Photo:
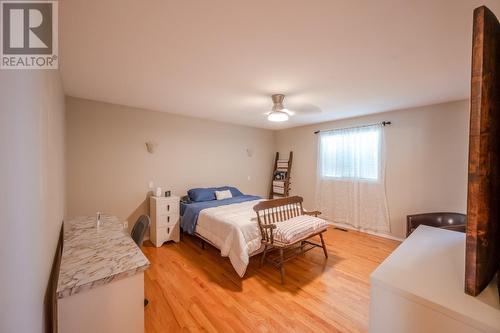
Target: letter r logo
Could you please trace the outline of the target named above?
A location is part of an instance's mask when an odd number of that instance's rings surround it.
[[[48,2],[32,2],[10,1],[1,2],[2,8],[2,46],[3,54],[28,54],[32,55],[37,54],[52,54],[52,38],[53,34],[52,27],[52,3]]]

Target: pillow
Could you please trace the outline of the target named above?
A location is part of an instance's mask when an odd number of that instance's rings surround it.
[[[232,198],[232,194],[230,190],[226,190],[218,191],[216,189],[215,194],[217,200],[221,200],[225,199]]]
[[[215,200],[214,188],[195,188],[189,190],[188,193],[189,198],[194,202],[199,202]]]
[[[221,187],[214,189],[218,191],[229,190],[231,192],[232,196],[232,197],[236,197],[241,196],[244,194],[236,188],[234,187],[228,186],[224,186],[222,187]]]
[[[215,188],[214,187],[208,188],[196,188],[188,190],[188,195],[191,201],[195,202],[199,202],[216,200],[215,191],[221,191],[230,190],[232,197],[242,196],[244,194],[237,189],[238,188],[227,186]]]

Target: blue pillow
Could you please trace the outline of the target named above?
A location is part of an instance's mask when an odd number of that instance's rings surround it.
[[[230,191],[233,197],[241,196],[244,194],[235,187],[227,186],[215,188],[214,187],[208,188],[196,188],[188,190],[188,195],[191,201],[196,202],[202,202],[207,201],[216,200],[215,191],[231,190]]]
[[[188,194],[189,198],[194,202],[199,202],[215,200],[216,198],[214,193],[215,189],[213,188],[196,188],[188,190]]]
[[[234,187],[228,186],[224,186],[216,189],[214,190],[221,191],[226,190],[230,190],[231,193],[233,197],[243,196],[242,195],[244,194],[236,188]]]

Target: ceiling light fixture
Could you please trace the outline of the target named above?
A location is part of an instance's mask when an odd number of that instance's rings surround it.
[[[285,96],[282,94],[275,94],[271,96],[273,102],[273,106],[272,110],[268,113],[267,119],[272,122],[281,122],[289,120],[289,117],[288,110],[285,109],[283,105],[283,101]]]
[[[272,122],[280,122],[287,121],[289,118],[288,114],[282,111],[272,111],[268,114],[268,118],[267,119]]]

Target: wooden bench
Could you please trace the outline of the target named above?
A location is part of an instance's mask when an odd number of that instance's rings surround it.
[[[306,212],[302,206],[303,198],[298,196],[289,197],[263,201],[254,206],[259,226],[262,236],[262,241],[264,248],[260,264],[263,265],[266,259],[280,269],[281,277],[281,283],[284,283],[284,263],[316,247],[322,247],[325,257],[328,258],[328,252],[324,241],[323,234],[327,229],[328,225],[326,221],[317,217],[321,213],[317,211]],[[266,255],[273,250],[278,250],[279,254],[276,258],[272,258]],[[321,244],[314,243],[308,239],[319,235],[321,240]]]

